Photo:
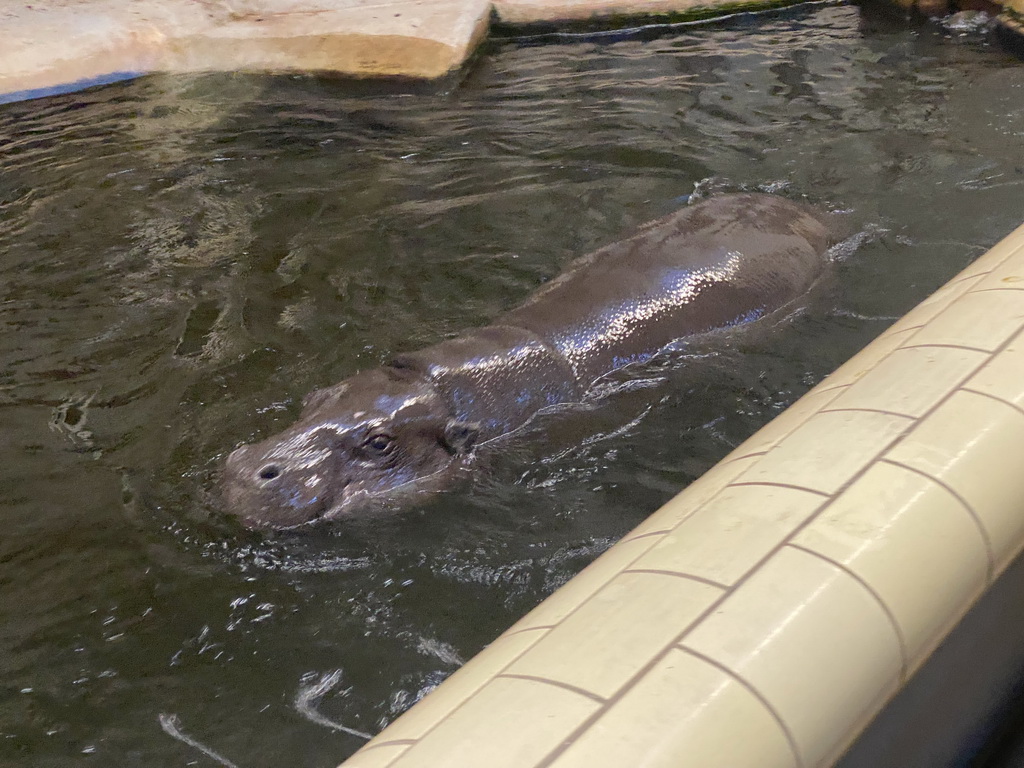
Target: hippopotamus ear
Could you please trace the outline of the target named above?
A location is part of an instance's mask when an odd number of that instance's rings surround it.
[[[451,419],[446,424],[443,432],[442,441],[446,448],[454,455],[460,455],[470,452],[479,434],[480,429],[479,424]]]

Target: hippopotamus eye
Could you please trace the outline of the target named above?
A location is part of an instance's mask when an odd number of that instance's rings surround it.
[[[394,440],[389,434],[383,433],[376,433],[371,435],[364,441],[363,446],[367,451],[373,454],[382,455],[387,454],[392,448],[394,444]]]

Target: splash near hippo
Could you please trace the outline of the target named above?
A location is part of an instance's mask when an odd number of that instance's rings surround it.
[[[627,365],[643,363],[674,342],[765,321],[791,311],[827,269],[831,230],[820,213],[805,205],[766,194],[736,194],[710,198],[643,226],[637,234],[573,261],[566,271],[490,324],[366,371],[306,396],[298,422],[279,434],[236,450],[227,459],[224,490],[227,509],[253,527],[284,528],[350,516],[375,503],[443,488],[472,461],[479,446],[516,430],[546,407],[581,402],[600,378]]]

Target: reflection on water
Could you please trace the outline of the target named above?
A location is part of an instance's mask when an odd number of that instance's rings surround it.
[[[158,765],[208,760],[248,768],[281,764],[334,765],[620,536],[1021,220],[1024,69],[979,34],[952,36],[938,27],[904,28],[849,7],[815,6],[803,10],[664,32],[492,44],[460,84],[445,91],[386,92],[329,80],[230,76],[149,78],[0,108],[0,398],[5,438],[0,447],[5,535],[0,541],[0,674],[9,692],[0,707],[0,762],[51,767],[90,759],[106,765]],[[778,335],[626,373],[611,396],[545,419],[476,482],[404,516],[293,536],[261,538],[217,516],[216,470],[230,448],[288,424],[306,391],[478,324],[517,303],[571,259],[681,205],[699,182],[702,188],[775,190],[847,211],[852,232],[870,233],[839,267],[836,290]]]

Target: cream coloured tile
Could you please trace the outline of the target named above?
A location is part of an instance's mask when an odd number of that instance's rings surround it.
[[[868,584],[889,609],[904,639],[908,663],[912,665],[936,644],[984,588],[989,567],[987,545],[972,515],[953,495],[933,481],[907,469],[883,462],[874,465],[794,538],[794,542],[845,566]]]
[[[894,351],[877,364],[830,404],[829,408],[871,409],[884,410],[914,417],[921,416],[972,374],[989,357],[986,353],[961,348],[939,347],[910,347]]]
[[[822,496],[802,490],[773,486],[730,486],[696,513],[685,520],[632,565],[633,569],[665,570],[695,575],[725,585],[733,584],[778,546],[826,501]]]
[[[1007,259],[1014,256],[1019,256],[1021,247],[1024,246],[1024,225],[1021,225],[1005,237],[995,245],[980,259],[975,263],[980,263],[984,259],[993,264],[1001,263]]]
[[[904,345],[956,345],[989,351],[993,351],[1009,338],[1017,334],[1024,325],[1024,293],[1017,291],[985,291],[965,293],[911,337]]]
[[[820,382],[809,394],[824,393],[830,392],[837,396],[839,387],[847,387],[860,379],[889,354],[904,343],[909,336],[916,332],[917,328],[902,328],[898,324],[886,330],[855,355]]]
[[[551,626],[558,623],[645,552],[657,543],[658,537],[645,537],[637,539],[620,541],[604,553],[586,568],[555,592],[508,630],[510,634],[528,628]]]
[[[423,768],[428,765],[449,768],[527,768],[535,765],[557,746],[599,708],[598,702],[568,690],[541,682],[512,678],[499,678],[493,680],[393,763],[394,768]]]
[[[959,391],[926,418],[896,446],[886,454],[886,458],[919,470],[946,484],[974,510],[990,540],[997,574],[1024,544],[1024,516],[1021,512],[1021,500],[1024,496],[1024,473],[1016,469],[1016,458],[1024,453],[1024,414],[1003,402],[973,392]]]
[[[975,287],[982,289],[1024,286],[1024,225],[1001,241],[971,266],[978,268],[986,268],[989,273]]]
[[[795,755],[779,723],[761,701],[745,687],[716,667],[686,651],[674,648],[553,762],[550,768],[623,768],[641,765],[645,768],[738,768],[745,765],[763,768],[796,768]]]
[[[976,284],[973,290],[977,292],[996,290],[1024,290],[1024,260],[1015,257],[1007,263],[992,271]]]
[[[966,383],[965,388],[985,393],[1024,408],[1024,332],[1013,338],[1008,345],[991,358],[987,364]]]
[[[759,460],[759,455],[731,460],[726,459],[713,467],[654,513],[624,537],[624,541],[647,535],[654,532],[670,530],[719,493],[731,482]]]
[[[426,706],[414,706],[409,709],[377,736],[376,740],[393,740],[418,739],[445,718],[480,689],[520,654],[544,636],[543,630],[501,636],[443,682],[424,699]]]
[[[866,723],[895,688],[902,667],[898,639],[887,615],[871,594],[849,574],[809,553],[785,546],[683,639],[682,644],[713,660],[745,681],[763,696],[792,734],[804,765],[817,765],[843,747],[851,730]]]
[[[776,483],[796,486],[828,494],[835,492],[883,451],[904,431],[912,420],[906,417],[868,411],[836,411],[819,413],[813,416],[739,477],[736,482]]]
[[[636,673],[668,645],[724,591],[710,585],[675,576],[643,573],[626,573],[615,578],[508,668],[507,673],[534,676],[558,681],[590,692],[602,698],[610,697]]]
[[[983,277],[991,272],[998,265],[999,261],[986,258],[979,257],[947,282],[950,284],[964,280]],[[985,257],[991,251],[981,254]]]
[[[972,277],[960,277],[946,284],[927,297],[901,319],[895,323],[889,332],[897,332],[910,328],[915,328],[931,321],[957,298],[965,294],[983,278],[983,274],[977,274]]]
[[[727,456],[725,461],[767,451],[802,424],[812,415],[822,408],[826,406],[840,394],[842,384],[838,384],[834,387],[824,390],[812,390],[803,396],[759,430]]]
[[[344,768],[388,768],[409,748],[410,744],[386,744],[378,746],[374,745],[371,749],[364,748],[347,759],[343,764]]]

